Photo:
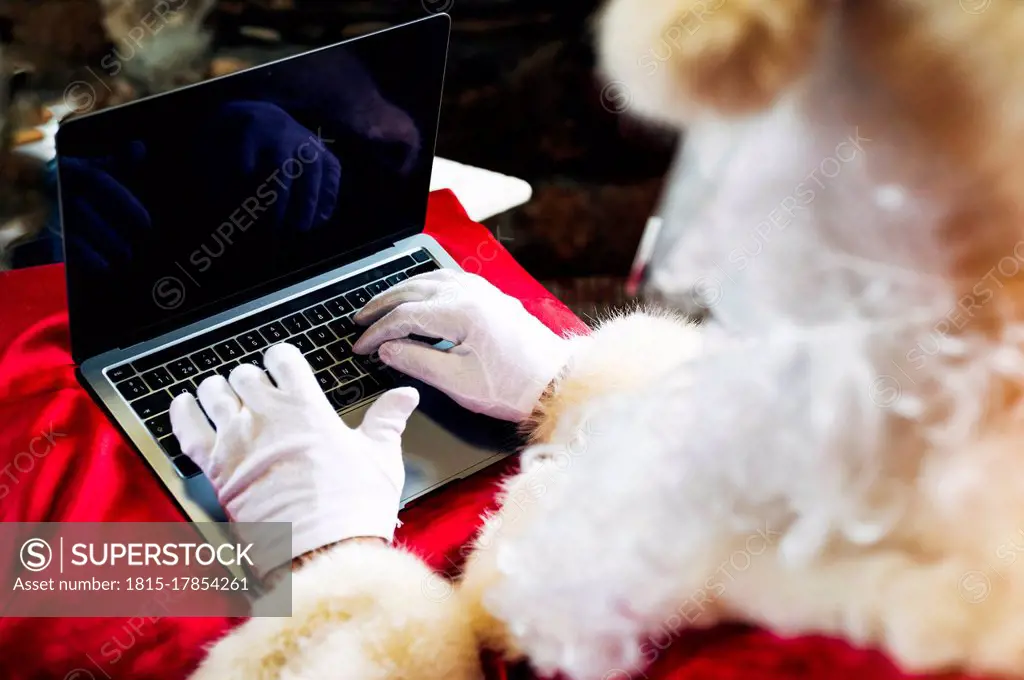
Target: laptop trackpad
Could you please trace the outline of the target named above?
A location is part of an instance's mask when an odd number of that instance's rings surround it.
[[[447,481],[460,477],[515,451],[520,442],[514,425],[466,411],[434,388],[417,382],[413,385],[420,391],[421,404],[409,421],[402,439],[406,476],[402,499],[406,501]],[[358,427],[368,406],[344,414],[343,421],[351,427]]]

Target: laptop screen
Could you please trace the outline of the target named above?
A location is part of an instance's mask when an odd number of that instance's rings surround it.
[[[423,230],[448,42],[449,18],[440,15],[233,75],[64,123],[56,135],[73,354],[77,362],[113,348],[127,347],[324,272]]]

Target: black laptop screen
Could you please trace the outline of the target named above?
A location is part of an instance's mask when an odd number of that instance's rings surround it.
[[[73,352],[77,361],[117,347],[126,347],[325,271],[423,228],[448,40],[449,19],[442,15],[140,102],[66,122],[57,135],[61,201]]]

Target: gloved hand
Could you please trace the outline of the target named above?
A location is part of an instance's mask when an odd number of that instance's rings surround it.
[[[555,334],[529,313],[518,300],[503,293],[481,277],[468,273],[440,270],[413,277],[374,297],[354,318],[362,325],[372,324],[353,346],[354,352],[366,354],[377,350],[382,361],[393,368],[440,389],[468,410],[518,423],[530,415],[546,387],[568,361],[571,351],[571,342]],[[407,337],[412,334],[451,341],[454,346],[444,351]]]
[[[298,349],[287,343],[268,348],[264,362],[277,387],[256,366],[244,364],[232,371],[228,381],[219,375],[208,378],[198,387],[199,403],[189,394],[179,395],[170,406],[172,428],[184,452],[207,474],[231,520],[241,522],[292,522],[292,558],[345,539],[365,536],[393,540],[404,477],[400,437],[420,397],[414,388],[389,390],[370,407],[358,429],[350,429],[339,418],[318,385],[311,368]],[[203,410],[208,414],[216,429],[209,424]]]
[[[193,176],[196,190],[211,192],[195,202],[208,215],[212,210],[226,220],[232,212],[255,200],[260,208],[269,214],[258,219],[272,221],[272,225],[283,232],[305,232],[320,226],[330,219],[336,209],[341,176],[341,167],[338,158],[322,145],[316,134],[303,126],[278,105],[262,101],[235,101],[224,105],[195,140],[196,160]]]

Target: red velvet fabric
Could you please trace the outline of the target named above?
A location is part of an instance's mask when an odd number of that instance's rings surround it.
[[[0,521],[174,521],[182,519],[138,458],[76,382],[70,357],[62,267],[48,266],[0,274]],[[187,676],[204,654],[202,650],[235,622],[217,618],[108,619],[1,619],[0,624],[0,679],[63,678],[70,680],[153,678],[170,680]],[[759,630],[722,626],[712,631],[687,633],[658,641],[653,667],[635,677],[764,680],[778,678],[835,679],[900,677],[878,653],[854,651],[843,643],[815,638],[785,641]],[[469,220],[456,198],[447,191],[431,195],[427,230],[469,271],[481,274],[507,293],[522,299],[527,308],[553,329],[586,331],[582,323],[529,276],[483,227]],[[463,561],[465,546],[479,525],[479,514],[492,507],[498,479],[514,465],[514,460],[451,486],[405,511],[399,538],[439,570],[453,573]],[[508,669],[488,658],[489,675],[494,678],[529,676],[523,667]],[[5,547],[3,560],[18,559],[9,545]],[[608,679],[622,680],[627,676],[613,673]]]

